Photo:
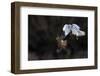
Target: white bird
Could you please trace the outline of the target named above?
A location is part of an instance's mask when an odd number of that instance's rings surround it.
[[[85,32],[80,30],[80,27],[76,24],[65,24],[63,28],[63,30],[66,37],[71,31],[73,35],[80,36],[84,36],[85,34]]]

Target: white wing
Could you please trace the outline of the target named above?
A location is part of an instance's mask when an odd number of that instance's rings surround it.
[[[72,24],[72,28],[71,31],[72,29],[72,34],[76,35],[77,36],[84,36],[85,34],[85,32],[80,30],[80,27],[76,24]]]
[[[70,32],[71,30],[71,25],[65,24],[63,28],[63,30],[66,37]]]
[[[79,32],[78,30],[78,35],[76,36],[85,36],[85,32],[80,30]]]

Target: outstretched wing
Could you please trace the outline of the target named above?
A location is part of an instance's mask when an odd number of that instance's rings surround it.
[[[70,33],[71,29],[71,25],[65,24],[63,28],[64,34],[66,36]]]
[[[77,36],[84,36],[85,34],[85,32],[80,30],[80,27],[76,24],[72,24],[72,29],[71,27],[72,33],[73,34]]]

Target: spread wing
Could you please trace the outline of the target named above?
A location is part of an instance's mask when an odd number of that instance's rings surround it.
[[[63,28],[64,34],[66,36],[70,33],[71,29],[71,25],[65,24]]]
[[[76,24],[72,24],[72,29],[71,27],[72,33],[73,34],[77,36],[84,36],[85,34],[85,32],[80,30],[80,27]]]

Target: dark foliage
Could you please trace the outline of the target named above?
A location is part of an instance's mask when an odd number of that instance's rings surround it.
[[[87,57],[87,41],[88,37],[87,39],[88,34],[87,32],[88,26],[87,28],[88,24],[87,26],[88,19],[85,17],[71,17],[55,16],[45,16],[33,15],[29,15],[28,18],[28,44],[29,56],[29,60],[35,60],[48,59],[46,60],[51,59],[70,58],[82,58]],[[86,35],[83,37],[79,37],[77,41],[76,37],[72,37],[72,39],[70,36],[67,38],[69,46],[67,49],[71,51],[71,55],[68,57],[63,56],[63,52],[65,55],[66,51],[62,51],[62,52],[58,54],[56,51],[57,50],[57,46],[56,37],[62,35],[63,33],[62,29],[65,23],[66,24],[72,24],[72,23],[76,24],[80,26],[81,30],[85,31]],[[82,52],[80,53],[79,51],[81,50]],[[80,55],[77,57],[78,53]],[[31,52],[31,57],[30,55]]]

